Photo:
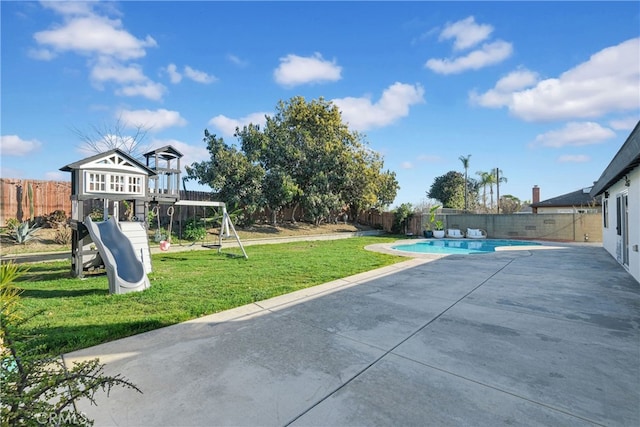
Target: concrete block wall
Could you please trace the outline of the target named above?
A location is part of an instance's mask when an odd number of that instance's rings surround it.
[[[486,230],[489,238],[536,239],[582,242],[602,242],[602,214],[588,214],[568,213],[564,214],[471,214],[440,215],[436,217],[445,223],[445,228],[457,228],[464,231],[468,228],[480,228]],[[422,234],[422,230],[428,221],[428,215],[421,215],[416,218],[412,225],[414,234]]]

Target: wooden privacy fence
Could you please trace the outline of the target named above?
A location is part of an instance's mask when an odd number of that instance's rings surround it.
[[[0,178],[0,226],[5,226],[8,219],[14,218],[21,222],[30,219],[32,212],[34,218],[46,216],[57,210],[63,210],[69,216],[71,213],[71,183],[67,181],[48,181],[25,179]],[[32,197],[29,196],[29,186],[32,190]]]
[[[24,179],[0,178],[0,226],[6,226],[8,219],[14,218],[22,222],[31,218],[31,204],[33,204],[33,214],[34,218],[46,216],[57,210],[63,210],[67,216],[71,217],[71,181],[51,181]],[[182,200],[211,200],[211,194],[207,192],[192,191],[180,191]],[[89,206],[85,208],[85,212],[90,212],[94,209],[103,209],[101,200],[86,200]],[[32,198],[29,197],[29,184],[32,189]],[[121,213],[125,210],[121,208]]]

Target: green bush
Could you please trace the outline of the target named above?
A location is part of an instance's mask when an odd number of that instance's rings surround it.
[[[404,203],[394,210],[394,220],[392,226],[392,233],[399,234],[403,234],[407,232],[407,227],[408,219],[413,216],[413,206],[409,203]]]
[[[26,271],[11,263],[0,264],[0,344],[0,387],[2,391],[2,400],[0,404],[0,412],[3,426],[71,425],[93,425],[93,421],[76,409],[76,401],[85,398],[95,405],[95,393],[102,390],[108,393],[115,386],[129,388],[141,392],[137,386],[120,375],[108,376],[104,374],[104,366],[97,358],[68,366],[62,357],[52,354],[40,354],[43,347],[37,341],[39,337],[29,332],[25,334],[18,327],[30,319],[19,315],[20,291],[13,283]]]
[[[91,221],[100,222],[104,220],[104,213],[103,209],[94,208],[89,214],[88,216],[93,220]]]
[[[183,236],[185,239],[193,241],[202,240],[206,237],[207,232],[206,229],[195,220],[192,220],[186,224],[183,234]]]

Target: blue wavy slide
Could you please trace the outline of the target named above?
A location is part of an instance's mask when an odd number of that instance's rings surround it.
[[[101,256],[105,266],[109,283],[110,293],[119,294],[143,290],[150,287],[150,283],[145,271],[143,263],[138,258],[131,242],[122,231],[113,217],[106,221],[94,223],[88,215],[84,221],[86,227]]]

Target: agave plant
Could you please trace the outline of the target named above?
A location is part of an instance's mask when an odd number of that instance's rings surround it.
[[[16,241],[16,242],[20,244],[24,244],[35,237],[35,233],[41,228],[34,223],[31,227],[28,221],[24,221],[15,230],[13,237]]]

